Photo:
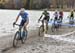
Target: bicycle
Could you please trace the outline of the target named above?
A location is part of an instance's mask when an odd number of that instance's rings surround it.
[[[74,18],[73,18],[69,16],[66,18],[69,18],[69,24],[72,25],[74,24]],[[72,27],[74,26],[69,26]]]
[[[51,30],[52,32],[57,31],[58,31],[59,27],[60,29],[61,24],[61,20],[57,19],[59,20],[54,20],[53,24],[52,22]]]
[[[74,23],[74,19],[69,19],[69,24],[73,25]]]
[[[46,25],[47,21],[45,19],[44,21],[44,25],[41,24],[40,28],[39,26],[39,31],[38,35],[40,36],[44,36],[45,32],[46,34],[48,30],[48,25]],[[42,20],[40,20],[41,22],[42,24]]]
[[[21,41],[22,43],[23,44],[24,44],[26,39],[27,39],[27,33],[29,32],[25,31],[25,35],[23,35],[23,28],[20,29],[22,30],[18,30],[15,34],[13,41],[13,47],[17,47],[18,42]],[[23,27],[18,24],[14,24],[17,26],[21,27]]]

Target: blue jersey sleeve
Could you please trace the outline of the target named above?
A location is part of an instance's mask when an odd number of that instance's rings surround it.
[[[20,16],[22,14],[19,12],[18,16]]]
[[[28,13],[26,13],[27,17],[28,19]]]
[[[27,12],[21,13],[21,11],[18,15],[18,18],[20,15],[23,20],[24,20],[28,18],[29,18],[28,15],[28,13]]]

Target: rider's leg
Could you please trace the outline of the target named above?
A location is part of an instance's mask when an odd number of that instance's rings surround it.
[[[61,21],[62,23],[63,21],[63,15]]]
[[[44,30],[44,20],[43,18],[42,22],[43,32]]]
[[[46,34],[48,30],[48,22],[49,21],[45,20],[46,24]]]
[[[29,18],[24,24],[23,36],[24,36],[27,38],[27,33],[28,33],[27,28],[29,22]],[[25,34],[25,32],[26,32],[26,33]],[[26,35],[26,36],[25,36],[25,35]]]
[[[60,16],[59,19],[61,22],[62,24],[62,16]]]
[[[48,21],[46,19],[46,30],[48,30]]]
[[[19,27],[19,34],[20,40],[22,38],[21,31],[21,30],[23,26],[24,21],[22,19],[20,25],[22,27]]]
[[[23,38],[22,37],[21,34],[21,31],[22,27],[19,27],[19,39]]]
[[[21,31],[22,27],[19,27],[19,32],[21,36]]]
[[[74,17],[72,17],[72,26],[73,28],[74,21]]]
[[[72,17],[72,20],[74,20],[74,17]]]
[[[60,21],[59,24],[59,29],[61,26],[63,17],[62,16],[58,17],[60,18],[59,21]]]

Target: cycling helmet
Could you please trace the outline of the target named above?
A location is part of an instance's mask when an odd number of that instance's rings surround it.
[[[44,12],[47,12],[47,9],[44,9]]]
[[[22,7],[20,10],[21,13],[24,13],[25,11],[24,7],[23,9]]]

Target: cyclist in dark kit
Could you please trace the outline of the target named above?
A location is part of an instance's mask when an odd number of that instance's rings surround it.
[[[70,15],[69,20],[69,24],[74,24],[74,11],[72,9]]]
[[[50,17],[49,15],[49,12],[47,12],[47,9],[44,10],[44,12],[42,13],[41,17],[38,19],[38,23],[42,19],[42,26],[44,27],[44,23],[46,23],[46,28],[48,30],[48,22]],[[43,20],[42,17],[43,17]],[[44,30],[44,28],[43,29]],[[44,16],[44,17],[43,17]]]

